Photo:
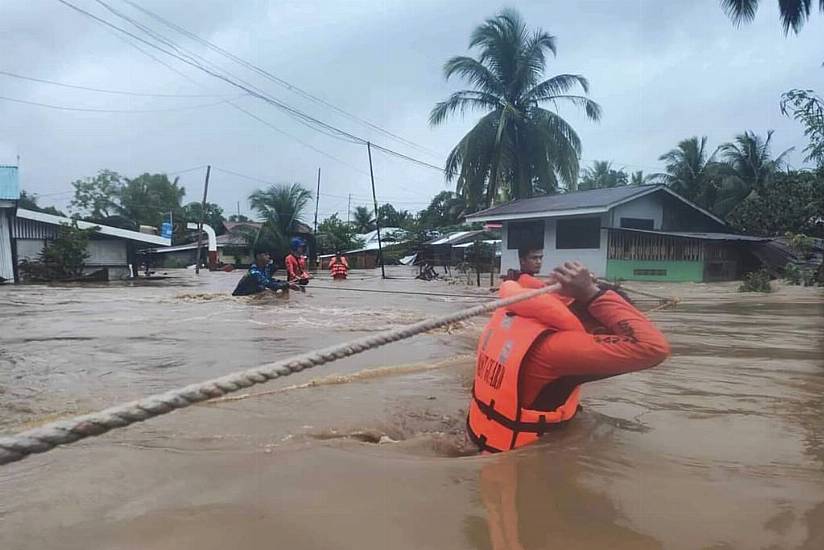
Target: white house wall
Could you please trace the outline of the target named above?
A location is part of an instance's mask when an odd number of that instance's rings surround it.
[[[0,277],[10,281],[14,281],[14,272],[12,254],[11,236],[10,229],[10,215],[11,209],[5,208],[0,208]]]
[[[123,240],[100,240],[94,239],[89,241],[86,250],[89,255],[85,263],[90,266],[122,266],[127,265],[128,261],[127,256],[127,242]]]
[[[37,260],[47,241],[40,239],[16,239],[17,253],[17,259],[18,263],[24,260],[31,261]]]
[[[661,230],[663,222],[663,205],[661,197],[661,193],[652,193],[618,206],[612,209],[609,215],[609,223],[604,225],[619,228],[621,218],[629,218],[652,219],[654,223],[654,230]]]
[[[597,276],[602,277],[606,276],[606,268],[608,237],[608,232],[605,228],[601,230],[600,248],[596,249],[556,249],[556,219],[546,219],[544,230],[544,258],[540,275],[547,275],[557,266],[567,261],[579,261],[585,265]],[[501,273],[505,274],[509,269],[519,269],[518,249],[509,249],[508,242],[508,222],[503,222],[502,239]],[[601,227],[607,227],[609,214],[602,214]],[[563,219],[570,219],[574,217],[566,217]]]

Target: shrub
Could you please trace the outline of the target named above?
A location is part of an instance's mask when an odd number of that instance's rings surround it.
[[[814,286],[816,282],[816,275],[813,269],[803,267],[790,261],[785,267],[784,272],[784,279],[789,285],[804,286]]]
[[[758,292],[769,293],[773,291],[770,281],[770,276],[766,269],[762,269],[758,271],[747,273],[744,277],[743,283],[739,286],[739,292]]]

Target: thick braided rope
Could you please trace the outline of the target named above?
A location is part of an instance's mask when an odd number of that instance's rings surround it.
[[[259,367],[230,374],[222,377],[172,390],[75,418],[51,423],[7,437],[0,437],[0,465],[21,460],[32,454],[47,452],[57,446],[100,435],[113,429],[120,428],[218,397],[303,370],[350,356],[441,327],[445,325],[487,313],[499,308],[559,290],[559,285],[553,285],[508,298],[497,300],[443,316],[419,322],[396,329],[389,330],[341,344],[278,361]]]

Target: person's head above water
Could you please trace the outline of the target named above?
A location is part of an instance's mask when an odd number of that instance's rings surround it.
[[[255,262],[257,266],[263,267],[268,265],[271,259],[269,252],[265,251],[258,251],[255,256]]]
[[[541,269],[543,257],[543,248],[529,247],[518,248],[520,267],[520,272],[531,275],[537,275]]]
[[[291,239],[290,246],[290,250],[296,252],[300,252],[305,245],[304,241],[301,237],[296,237]]]

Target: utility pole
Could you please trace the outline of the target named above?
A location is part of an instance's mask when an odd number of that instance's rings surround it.
[[[376,220],[375,219],[378,242],[378,261],[380,262],[382,279],[386,279],[382,250],[379,216],[378,211],[378,205],[376,197],[371,150],[371,143],[367,140],[367,146],[370,170],[370,176],[372,189],[374,209]]]
[[[350,223],[351,213],[351,193],[348,194],[347,215],[347,225],[351,224]]]
[[[237,212],[238,218],[239,218],[241,214],[240,205],[240,201],[237,201]]]
[[[314,217],[314,234],[316,237],[318,225],[318,212],[320,191],[321,169],[319,166],[318,171],[317,180],[316,203],[316,207]]]
[[[197,276],[199,274],[201,257],[201,252],[203,229],[205,218],[207,197],[211,166],[207,165],[204,187],[203,198],[201,205],[201,213],[200,220],[198,224],[198,235],[195,272]]]

